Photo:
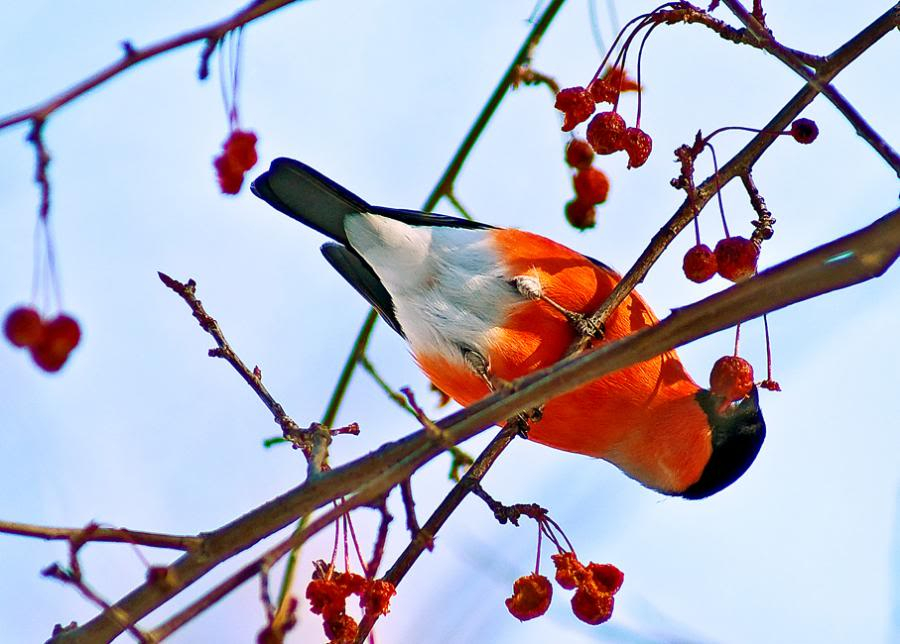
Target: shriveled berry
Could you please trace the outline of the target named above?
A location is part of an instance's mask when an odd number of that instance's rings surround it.
[[[580,230],[592,228],[596,225],[596,212],[594,206],[589,203],[581,201],[577,198],[568,202],[565,207],[565,213],[567,221],[574,227]]]
[[[610,185],[607,176],[600,170],[592,166],[578,170],[573,179],[573,182],[578,202],[579,201],[593,205],[605,203],[607,198]]]
[[[612,66],[607,68],[603,75],[594,81],[589,85],[589,89],[596,102],[605,102],[614,103],[621,92],[636,91],[640,89],[640,87],[635,80],[628,76],[627,72],[620,66]]]
[[[594,157],[594,152],[590,145],[586,140],[580,139],[573,139],[567,146],[565,154],[566,163],[570,166],[577,169],[582,169],[590,166]]]
[[[686,277],[693,282],[700,283],[707,281],[713,277],[717,271],[717,265],[716,256],[710,248],[704,244],[698,244],[687,251],[683,260],[683,271]]]
[[[579,588],[572,597],[571,604],[573,612],[578,619],[592,625],[597,625],[607,621],[611,618],[614,607],[614,598],[611,593],[593,592],[585,588]]]
[[[587,567],[587,571],[593,584],[602,592],[611,594],[615,594],[621,587],[624,580],[624,575],[617,567],[611,564],[601,564],[590,562]]]
[[[718,273],[723,277],[735,282],[748,278],[756,272],[760,248],[752,241],[742,237],[736,236],[723,239],[718,242],[715,249],[715,254]]]
[[[766,379],[759,383],[760,388],[766,389],[770,391],[778,392],[782,391],[780,384],[776,381],[771,379]]]
[[[611,154],[624,148],[625,142],[625,121],[617,112],[609,111],[597,114],[591,121],[587,129],[587,139],[597,154]]]
[[[233,130],[224,145],[224,151],[238,168],[245,172],[250,169],[256,164],[258,157],[255,148],[258,139],[254,132],[249,131]]]
[[[571,131],[575,126],[589,118],[594,111],[594,101],[591,95],[584,87],[577,86],[563,89],[557,94],[556,98],[555,107],[564,113],[565,117],[562,131]]]
[[[532,573],[531,575],[520,577],[514,582],[513,595],[505,600],[506,605],[510,613],[521,621],[529,620],[544,614],[549,607],[552,597],[552,587],[549,580],[543,575]]]
[[[348,594],[352,594],[361,595],[364,591],[367,585],[368,581],[365,577],[356,573],[348,572],[339,572],[334,574],[333,578],[334,582]]]
[[[639,128],[627,128],[625,132],[625,138],[624,147],[629,157],[627,168],[636,168],[641,166],[647,161],[652,149],[652,141],[651,137]]]
[[[333,579],[312,579],[306,587],[306,596],[310,603],[310,610],[316,614],[321,614],[326,617],[340,614],[344,612],[346,607],[346,599],[349,593]]]
[[[588,572],[583,564],[578,560],[574,552],[564,552],[550,556],[556,568],[556,572],[555,579],[560,586],[565,589],[574,589]]]
[[[358,625],[355,619],[345,613],[341,613],[326,618],[322,625],[326,636],[331,640],[331,644],[350,644],[356,640],[358,629]]]
[[[214,166],[216,170],[220,189],[225,194],[238,194],[242,185],[244,176],[243,172],[230,156],[223,152],[220,156],[216,157],[214,161]]]
[[[813,120],[805,118],[801,118],[794,121],[791,126],[790,133],[793,138],[798,142],[802,144],[810,144],[817,138],[819,131],[817,125]]]
[[[396,593],[396,589],[394,584],[388,581],[381,579],[368,581],[360,599],[360,605],[364,613],[376,616],[381,615],[387,615],[390,611],[390,600]]]
[[[4,333],[9,341],[16,347],[29,347],[37,345],[41,341],[44,331],[44,325],[39,314],[31,307],[17,307],[9,312],[4,323]]]
[[[715,362],[710,375],[710,391],[723,399],[726,403],[744,398],[752,391],[754,385],[753,370],[749,362],[738,356],[723,356]]]

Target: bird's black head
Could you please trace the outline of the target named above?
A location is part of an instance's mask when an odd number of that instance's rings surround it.
[[[687,499],[701,499],[710,496],[732,484],[748,469],[755,459],[764,441],[766,429],[759,405],[758,392],[755,386],[749,396],[736,405],[732,405],[722,413],[718,412],[721,400],[706,390],[699,391],[696,395],[697,401],[708,417],[712,433],[712,452],[710,458],[698,480],[680,494]]]

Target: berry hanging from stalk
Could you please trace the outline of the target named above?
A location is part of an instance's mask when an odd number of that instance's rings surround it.
[[[624,147],[629,157],[627,169],[641,167],[647,160],[652,150],[652,141],[651,137],[638,127],[626,128]]]
[[[565,207],[565,213],[567,221],[575,228],[582,231],[587,229],[592,228],[596,225],[596,210],[592,204],[582,201],[576,198],[568,202]]]
[[[754,376],[752,366],[744,359],[735,355],[721,357],[715,362],[710,375],[710,391],[722,398],[724,407],[731,402],[741,400],[750,394],[754,385]]]
[[[579,170],[573,178],[573,184],[575,189],[577,200],[587,204],[594,205],[602,204],[606,201],[610,185],[607,176],[599,169],[589,166],[589,167]]]
[[[562,131],[567,132],[572,130],[579,124],[588,119],[595,110],[594,101],[590,93],[583,87],[578,86],[563,89],[557,94],[556,98],[555,107],[564,113],[564,123],[562,127]]]
[[[625,149],[625,133],[626,127],[624,119],[616,112],[610,111],[596,114],[588,126],[587,133],[587,139],[597,154],[606,155]]]
[[[736,282],[743,280],[751,276],[756,272],[760,249],[753,241],[739,236],[724,238],[718,242],[715,249],[715,255],[718,273],[723,277],[731,281]]]
[[[696,283],[702,283],[707,281],[713,277],[717,271],[717,265],[716,256],[710,248],[704,244],[697,244],[686,252],[683,261],[683,272],[688,279]]]
[[[566,148],[565,155],[566,163],[571,167],[578,169],[583,169],[590,166],[594,158],[594,152],[590,145],[586,140],[574,138],[570,142]]]
[[[507,608],[512,615],[521,621],[526,621],[541,616],[548,610],[552,597],[552,586],[546,577],[537,573],[533,573],[519,578],[514,582],[513,595],[505,600]]]

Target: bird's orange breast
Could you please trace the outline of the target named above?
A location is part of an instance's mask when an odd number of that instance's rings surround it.
[[[658,490],[681,490],[699,478],[711,451],[707,418],[693,398],[699,388],[684,370],[674,350],[657,357],[616,372],[546,403],[542,420],[533,425],[528,438],[552,447],[610,460],[633,477]],[[569,248],[542,237],[517,229],[491,230],[492,243],[509,278],[526,275],[539,279],[544,294],[567,310],[588,314],[593,313],[613,289],[621,277]],[[491,375],[510,381],[560,360],[576,336],[565,316],[545,302],[524,300],[506,310],[501,324],[487,332]],[[466,367],[436,356],[416,355],[419,364],[434,384],[462,405],[470,404],[490,393],[486,384]],[[605,341],[616,340],[659,321],[639,294],[632,292],[605,322]]]

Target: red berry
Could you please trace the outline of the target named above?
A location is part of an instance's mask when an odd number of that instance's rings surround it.
[[[729,237],[719,241],[716,246],[715,253],[718,273],[723,277],[735,282],[748,278],[756,272],[757,265],[760,249],[754,242],[742,237]]]
[[[331,640],[331,644],[350,644],[356,640],[358,629],[358,624],[354,619],[345,613],[341,613],[326,618],[322,625],[326,636]]]
[[[625,140],[625,120],[616,112],[610,111],[597,114],[591,121],[587,129],[587,140],[598,154],[611,154],[624,148]]]
[[[229,156],[236,166],[245,172],[254,166],[258,159],[255,147],[257,140],[255,133],[248,131],[234,130],[224,145],[224,153]]]
[[[591,83],[588,88],[596,102],[605,102],[614,103],[621,92],[640,90],[640,86],[633,79],[628,76],[623,67],[618,66],[616,67],[608,67],[602,76]]]
[[[562,131],[571,131],[575,126],[589,118],[594,111],[594,101],[590,93],[581,86],[562,89],[557,95],[555,104],[555,108],[565,113],[564,123],[562,127]]]
[[[243,180],[243,171],[238,167],[230,156],[223,152],[220,156],[216,157],[214,161],[214,166],[216,170],[221,191],[226,194],[237,194],[240,190]]]
[[[347,597],[350,593],[333,579],[312,579],[306,587],[306,596],[310,603],[310,610],[316,614],[321,614],[326,617],[342,614],[345,610]]]
[[[810,144],[817,138],[819,131],[815,122],[810,119],[802,118],[794,121],[791,126],[790,133],[793,138],[798,142],[802,144]]]
[[[63,314],[45,324],[44,343],[52,343],[60,350],[70,351],[76,347],[80,340],[81,334],[80,328],[77,322],[70,316]]]
[[[627,128],[625,132],[625,141],[624,146],[629,158],[627,169],[636,168],[641,166],[647,161],[652,149],[652,141],[651,137],[639,128]]]
[[[377,580],[371,580],[367,583],[364,591],[360,599],[360,606],[366,614],[375,615],[387,615],[390,610],[390,600],[392,596],[396,594],[396,589],[393,583],[382,579]]]
[[[619,94],[618,90],[605,78],[598,78],[589,84],[588,89],[596,103],[602,103],[604,102],[614,104]]]
[[[609,181],[606,175],[599,169],[589,166],[589,167],[579,170],[573,178],[573,183],[578,201],[592,205],[601,204],[606,201],[609,189]]]
[[[37,311],[30,307],[18,307],[9,312],[4,323],[4,332],[7,338],[16,347],[31,347],[36,345],[40,342],[44,332],[44,325]]]
[[[753,368],[746,360],[737,356],[723,356],[716,361],[711,371],[710,378],[710,391],[723,398],[726,403],[744,398],[753,390]]]
[[[683,271],[686,277],[693,282],[700,283],[707,281],[717,272],[717,265],[716,256],[710,248],[704,244],[698,244],[687,251],[683,260]]]
[[[594,227],[596,223],[596,213],[593,205],[587,202],[583,202],[576,198],[568,202],[565,207],[565,213],[567,221],[574,227],[580,230],[583,230]]]
[[[519,578],[514,582],[513,595],[505,600],[506,605],[510,613],[521,621],[529,620],[544,614],[549,607],[552,597],[552,587],[549,580],[545,576],[534,573]]]
[[[782,391],[780,384],[776,381],[771,379],[766,379],[759,383],[759,386],[770,391],[778,392]]]
[[[362,595],[368,583],[367,579],[361,575],[350,572],[339,572],[334,574],[333,580],[347,595],[351,594]]]
[[[592,582],[598,590],[604,593],[615,594],[621,587],[624,580],[624,575],[617,567],[611,564],[599,564],[592,562],[586,567]]]
[[[587,141],[580,139],[574,139],[567,145],[565,156],[567,165],[577,169],[582,169],[588,167],[592,163],[594,156],[593,150]]]
[[[588,572],[577,558],[574,552],[564,552],[550,556],[556,568],[556,572],[555,579],[560,586],[565,589],[572,589],[579,585],[580,581]]]
[[[610,593],[594,592],[585,588],[579,588],[572,597],[571,604],[573,612],[578,619],[592,625],[597,625],[609,620],[612,615],[614,607],[614,598]]]

